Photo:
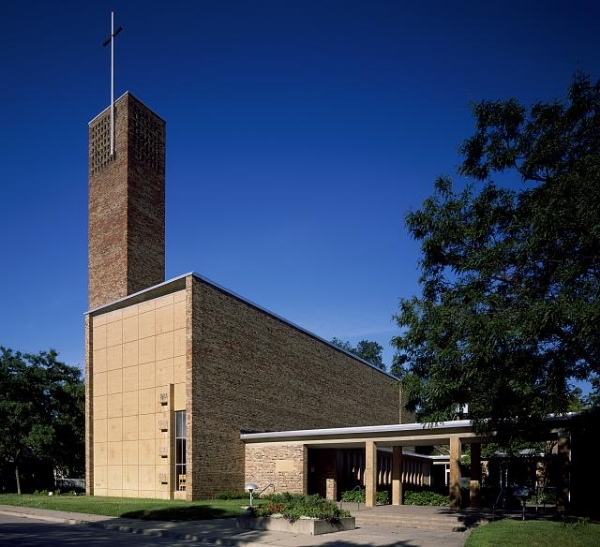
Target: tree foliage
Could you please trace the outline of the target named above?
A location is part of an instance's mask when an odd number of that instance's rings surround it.
[[[394,372],[403,376],[405,401],[410,409],[420,409],[423,418],[432,420],[452,418],[456,405],[469,404],[469,415],[480,428],[492,427],[509,437],[534,426],[548,414],[567,412],[572,401],[575,380],[587,380],[597,387],[600,370],[600,338],[597,331],[600,315],[600,82],[594,83],[585,75],[575,75],[565,100],[524,107],[518,100],[486,101],[474,105],[475,133],[461,146],[463,161],[459,171],[468,181],[458,190],[447,176],[436,181],[434,194],[419,209],[405,217],[410,234],[421,243],[421,296],[401,300],[396,320],[402,332],[392,340],[398,351]]]
[[[0,346],[0,447],[0,463],[5,468],[7,463],[14,466],[18,490],[20,494],[19,464],[24,457],[33,455],[40,461],[50,462],[53,468],[66,473],[82,473],[84,465],[84,386],[79,369],[57,361],[58,354],[53,350],[37,354],[21,353]]]
[[[355,348],[347,341],[343,341],[334,337],[331,341],[331,343],[344,350],[355,355],[381,369],[386,371],[386,365],[384,364],[382,355],[383,347],[378,343],[374,341],[360,340]]]

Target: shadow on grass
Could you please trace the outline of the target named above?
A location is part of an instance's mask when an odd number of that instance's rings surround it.
[[[208,505],[195,505],[193,506],[151,509],[124,512],[120,516],[124,518],[128,518],[144,520],[184,521],[218,519],[239,516],[239,513]]]

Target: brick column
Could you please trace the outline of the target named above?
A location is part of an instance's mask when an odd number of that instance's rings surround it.
[[[334,501],[337,501],[337,477],[327,477],[326,480],[326,499]]]
[[[461,508],[461,493],[460,489],[461,475],[461,469],[460,464],[461,458],[462,444],[461,439],[457,436],[452,436],[450,439],[450,477],[449,484],[450,508],[457,510]]]
[[[471,458],[470,481],[470,508],[478,508],[480,504],[481,471],[481,443],[473,443],[471,446]]]
[[[402,446],[393,446],[392,471],[392,505],[403,505],[402,473]]]
[[[377,446],[375,442],[371,441],[366,441],[365,446],[365,502],[367,507],[374,507],[376,504],[377,468]]]

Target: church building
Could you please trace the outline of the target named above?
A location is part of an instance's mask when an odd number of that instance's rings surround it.
[[[240,489],[260,475],[279,491],[321,491],[326,481],[328,451],[310,454],[306,446],[276,443],[266,452],[249,442],[251,435],[268,435],[272,432],[372,426],[403,423],[399,387],[393,377],[288,321],[192,271],[165,281],[165,121],[128,92],[89,123],[89,257],[89,309],[85,315],[86,401],[86,486],[89,495],[193,500],[208,497],[220,491]]]

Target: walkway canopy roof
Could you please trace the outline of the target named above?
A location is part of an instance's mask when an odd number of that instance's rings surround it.
[[[246,443],[267,443],[272,442],[299,443],[312,447],[332,447],[345,448],[362,447],[366,441],[372,441],[385,446],[410,446],[440,444],[448,444],[451,436],[458,436],[466,443],[491,441],[492,437],[488,435],[482,436],[475,433],[472,422],[468,420],[456,420],[428,424],[414,423],[351,427],[253,433],[241,433],[241,440]]]
[[[454,420],[434,423],[414,423],[302,430],[266,432],[242,432],[240,438],[245,443],[262,443],[279,442],[304,444],[310,447],[325,447],[354,448],[362,447],[366,441],[372,441],[384,446],[425,446],[435,444],[449,444],[450,437],[459,437],[464,444],[493,442],[494,437],[493,433],[484,435],[477,433],[471,420]],[[544,434],[547,439],[557,427],[564,427],[573,415],[569,414],[563,417],[549,417],[546,423],[548,427]]]

